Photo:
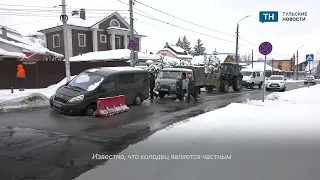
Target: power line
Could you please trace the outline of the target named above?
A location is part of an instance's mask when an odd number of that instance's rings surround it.
[[[192,30],[179,26],[169,23],[165,21],[161,20],[151,17],[138,13],[134,13],[136,14],[150,19],[160,22],[164,23],[171,26],[179,28],[185,30],[199,34],[210,37],[216,39],[223,41],[229,42],[231,43],[235,43],[235,42],[220,38],[216,37],[206,34],[202,33]]]
[[[140,2],[136,0],[133,0],[136,2],[144,6],[159,12],[167,15],[174,18],[188,23],[202,28],[216,32],[222,34],[230,36],[235,37],[235,35],[230,34],[219,31],[209,28],[206,27],[192,22],[188,21],[178,17],[165,12],[150,6]]]
[[[7,11],[21,11],[19,12],[23,11],[42,12],[60,12],[61,14],[61,11],[57,9],[36,9],[34,8],[30,9],[24,8],[20,9],[14,8],[6,8],[0,7],[0,10]],[[120,12],[123,11],[127,11],[129,10],[121,9],[85,9],[85,11],[103,11],[101,12],[109,11],[116,11]],[[81,10],[79,9],[72,9],[70,8],[66,11],[70,11]]]

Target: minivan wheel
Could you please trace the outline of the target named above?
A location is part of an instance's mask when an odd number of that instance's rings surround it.
[[[86,108],[85,113],[87,116],[93,116],[94,112],[95,113],[97,106],[94,104],[90,104],[92,105],[88,105]]]
[[[142,102],[142,97],[139,93],[135,98],[134,103],[136,105],[140,105]]]

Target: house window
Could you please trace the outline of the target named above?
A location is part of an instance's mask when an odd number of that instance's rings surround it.
[[[58,34],[54,35],[53,36],[53,48],[60,47],[60,35]]]
[[[84,34],[78,33],[78,41],[79,47],[86,47],[86,34]]]
[[[110,26],[113,27],[120,27],[120,23],[115,19],[112,19],[110,22]]]
[[[117,49],[121,49],[121,46],[120,48],[121,44],[121,38],[119,37],[115,37],[115,48]]]
[[[107,41],[107,36],[106,35],[102,35],[101,33],[100,38],[100,42],[102,43],[106,43]]]

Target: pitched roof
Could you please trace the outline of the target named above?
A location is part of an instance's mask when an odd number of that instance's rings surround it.
[[[16,52],[10,52],[5,50],[1,48],[0,49],[0,57],[6,57],[21,58],[26,58],[26,55],[22,53]]]
[[[30,52],[43,55],[51,55],[59,57],[64,57],[63,55],[49,50],[49,49],[46,48],[31,42],[27,42],[26,40],[23,40],[19,37],[10,37],[10,38],[15,40],[16,41],[11,41],[6,39],[0,38],[0,42],[8,44],[12,46],[18,47],[22,49],[23,49],[24,52]]]
[[[100,18],[92,18],[84,20],[80,18],[70,18],[67,23],[68,25],[73,26],[81,27],[90,28],[101,23],[102,22],[112,17],[112,16],[116,16],[123,24],[129,28],[130,28],[130,24],[116,11],[115,12],[102,19]],[[63,25],[63,23],[59,21],[58,25],[49,27],[38,31],[39,32],[51,29],[52,28],[58,27]],[[137,33],[136,30],[135,33]]]

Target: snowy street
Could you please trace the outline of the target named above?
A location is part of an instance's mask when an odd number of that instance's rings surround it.
[[[52,111],[47,107],[7,111],[0,113],[0,153],[1,165],[4,179],[21,179],[29,177],[36,179],[72,179],[87,171],[95,166],[105,162],[102,160],[92,160],[92,153],[109,154],[116,154],[127,148],[130,144],[139,142],[161,129],[173,124],[203,113],[226,106],[231,103],[244,103],[250,100],[261,100],[261,90],[255,89],[244,89],[240,92],[231,92],[228,94],[220,94],[216,92],[210,93],[205,91],[201,93],[199,101],[196,103],[174,102],[174,98],[168,98],[157,100],[153,103],[145,102],[139,107],[131,106],[129,112],[106,118],[107,119],[100,119],[89,117],[77,117],[65,116]],[[291,82],[287,84],[287,91],[304,87],[303,82]],[[245,115],[245,110],[241,114]]]

